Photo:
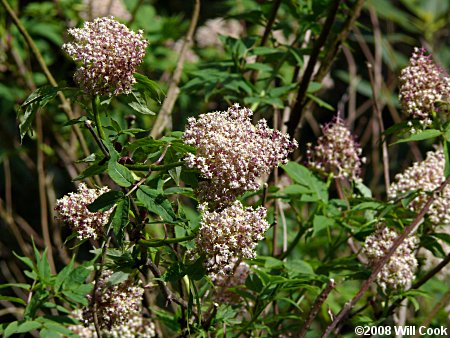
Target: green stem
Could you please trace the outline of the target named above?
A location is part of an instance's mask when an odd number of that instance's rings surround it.
[[[176,162],[163,165],[156,165],[150,164],[152,165],[138,164],[125,164],[126,167],[131,170],[140,171],[148,171],[149,169],[152,171],[161,171],[174,168],[174,167],[178,167],[184,165],[184,161],[178,161],[180,162]]]
[[[106,140],[106,136],[103,129],[100,116],[98,109],[98,108],[100,104],[100,97],[97,95],[93,97],[92,101],[92,105],[94,116],[95,121],[98,133],[101,140]]]
[[[195,234],[187,236],[178,238],[154,239],[150,240],[139,240],[139,244],[143,246],[150,247],[158,247],[175,243],[178,243],[188,241],[194,239],[196,235]]]

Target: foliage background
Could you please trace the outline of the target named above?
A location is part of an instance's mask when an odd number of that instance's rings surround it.
[[[331,120],[338,109],[358,138],[367,159],[362,178],[377,199],[385,199],[386,187],[383,174],[380,125],[373,107],[375,101],[381,111],[385,129],[404,120],[398,103],[397,78],[400,71],[406,64],[414,46],[423,46],[432,52],[435,60],[446,70],[450,65],[449,2],[438,0],[364,1],[362,12],[339,51],[329,63],[330,68],[323,80],[308,85],[311,104],[301,113],[300,128],[294,133],[300,146],[293,160],[304,163],[306,144],[320,136],[320,125]],[[185,63],[180,83],[180,95],[173,109],[173,130],[183,130],[187,117],[215,110],[224,110],[231,102],[256,108],[255,121],[264,116],[275,127],[282,128],[281,113],[290,106],[299,88],[302,73],[332,1],[326,0],[282,0],[264,49],[259,45],[276,1],[232,0],[226,1],[202,1],[198,27],[204,26],[209,18],[224,17],[237,19],[243,30],[238,38],[220,37],[220,46],[202,46],[202,41],[194,39],[191,56]],[[64,125],[67,119],[57,104],[50,105],[40,116],[42,129],[20,142],[16,117],[17,108],[34,88],[47,84],[47,79],[36,59],[6,12],[0,11],[0,216],[0,282],[26,282],[22,266],[13,253],[30,257],[32,253],[31,237],[42,252],[46,242],[42,230],[42,218],[47,219],[55,264],[58,271],[68,264],[71,254],[62,244],[70,232],[54,220],[53,210],[56,199],[75,189],[72,180],[83,164],[71,165],[83,156],[68,127]],[[130,25],[134,30],[143,29],[150,44],[141,72],[157,82],[167,91],[169,80],[176,66],[179,53],[173,45],[185,36],[191,17],[193,1],[146,1],[130,0],[125,2],[130,12],[135,14]],[[66,27],[79,25],[81,1],[70,0],[50,1],[10,1],[12,6],[35,42],[51,72],[59,83],[65,81],[71,85],[75,64],[61,51],[61,46],[67,39]],[[389,168],[391,179],[414,161],[422,160],[426,151],[432,149],[432,142],[427,141],[419,143],[406,143],[389,146]],[[320,260],[333,262],[333,248],[325,231],[312,240],[301,241],[292,254],[292,260],[300,259],[317,268],[318,261],[309,253],[318,251]],[[418,297],[420,311],[410,313],[409,321],[417,324],[423,321],[449,284],[433,280],[423,288],[431,297]],[[336,313],[345,299],[349,299],[357,290],[358,282],[349,279],[339,286],[326,305]],[[341,32],[353,2],[343,0],[336,21],[331,28],[331,35]],[[21,317],[12,303],[0,301],[0,322]],[[287,238],[290,243],[296,235],[298,218],[291,210],[286,213],[288,229]],[[124,102],[116,102],[112,114],[119,122],[133,112]],[[151,130],[155,116],[137,115],[135,126]],[[260,248],[262,255],[271,255],[273,234],[269,229],[266,244]],[[443,309],[433,320],[434,325],[448,323],[448,316]],[[316,329],[320,332],[327,321],[327,309],[323,307]],[[367,62],[371,63],[374,70],[374,90],[370,83]],[[90,257],[87,247],[80,247],[79,260]],[[26,295],[19,289],[14,289],[15,296],[26,300]],[[74,106],[75,115],[81,115],[82,107]],[[153,101],[151,108],[157,112],[160,106]],[[276,183],[282,182],[284,176],[281,170]],[[392,135],[386,137],[387,144],[393,143]],[[279,235],[277,246],[281,249],[283,242]],[[336,197],[336,192],[331,188],[330,197]],[[305,40],[306,31],[313,37]],[[327,46],[320,57],[326,57]],[[291,117],[301,112],[293,110]]]

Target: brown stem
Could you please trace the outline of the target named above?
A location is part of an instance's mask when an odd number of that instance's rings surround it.
[[[447,291],[441,299],[433,308],[429,314],[422,323],[420,327],[428,327],[431,322],[439,311],[445,306],[449,304],[450,300],[450,289],[447,290]],[[423,335],[419,332],[413,336],[413,338],[417,338]]]
[[[173,108],[180,92],[178,85],[181,79],[183,68],[187,53],[192,44],[194,32],[198,21],[200,10],[200,0],[195,0],[194,8],[189,28],[182,46],[175,70],[168,89],[167,95],[163,103],[157,118],[150,134],[153,138],[159,137],[163,132],[166,127],[171,127],[172,125],[171,117]]]
[[[320,52],[326,41],[331,31],[331,29],[336,17],[341,0],[334,0],[329,9],[327,17],[322,30],[313,48],[306,68],[304,72],[300,83],[295,105],[294,105],[288,125],[288,130],[291,135],[293,135],[299,123],[302,112],[301,110],[309,84],[313,75],[314,69],[319,57]]]
[[[346,318],[352,308],[357,302],[362,297],[369,287],[375,280],[381,270],[405,239],[420,223],[439,193],[441,193],[446,186],[450,181],[450,174],[443,183],[435,190],[433,195],[429,199],[418,215],[404,231],[394,242],[392,246],[384,257],[380,259],[376,265],[374,266],[371,274],[367,280],[363,284],[357,294],[348,302],[344,306],[339,313],[328,327],[322,337],[323,338],[327,337],[337,326],[344,318]]]
[[[381,110],[380,110],[378,101],[379,97],[379,88],[376,84],[374,77],[374,71],[373,66],[369,63],[367,63],[368,72],[373,95],[373,105],[376,117],[378,122],[380,134],[378,139],[382,139],[385,131],[382,116]],[[384,176],[386,192],[390,185],[389,164],[389,157],[388,153],[387,144],[383,139],[381,143],[382,148],[383,166]]]
[[[158,268],[155,264],[151,259],[147,259],[147,265],[154,276],[157,280],[157,282],[162,292],[164,297],[166,300],[167,304],[169,304],[173,302],[180,305],[181,306],[186,309],[187,309],[188,305],[186,301],[185,300],[180,298],[171,291],[167,286],[165,282],[161,280],[161,274]]]
[[[42,149],[43,145],[43,135],[42,116],[39,110],[36,115],[36,125],[37,147],[37,162],[38,182],[40,205],[40,218],[43,238],[46,246],[48,250],[47,255],[50,267],[53,274],[55,274],[56,270],[53,258],[53,250],[51,241],[50,237],[48,217],[48,210],[46,193],[45,188],[45,181],[44,154]]]
[[[299,338],[303,338],[306,334],[314,319],[317,315],[322,305],[330,293],[335,287],[335,283],[334,279],[330,279],[326,286],[319,296],[316,299],[313,306],[310,311],[308,316],[298,336]]]
[[[322,82],[323,78],[327,75],[332,65],[334,60],[338,54],[338,51],[343,42],[347,37],[350,31],[354,26],[356,19],[359,15],[364,4],[365,0],[357,0],[351,9],[351,13],[347,15],[347,19],[337,35],[329,40],[331,41],[329,45],[326,49],[326,54],[321,61],[320,67],[312,81],[318,82]],[[290,122],[288,125],[288,130],[291,135],[295,135],[295,131],[298,126],[304,112],[308,112],[314,101],[306,97],[301,103],[296,102],[292,111],[293,115],[292,114]]]
[[[260,46],[265,46],[269,37],[271,31],[276,18],[277,14],[278,11],[282,1],[280,0],[275,0],[271,10],[270,16],[268,20],[264,30],[263,35],[260,42]],[[250,76],[250,78],[254,84],[255,81],[256,83],[256,79],[258,72],[257,70],[253,70]],[[261,57],[260,55],[256,58],[256,62],[260,62],[261,61]]]

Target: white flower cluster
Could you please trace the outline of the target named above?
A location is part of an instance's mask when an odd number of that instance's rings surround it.
[[[413,200],[409,206],[412,211],[419,212],[423,208],[430,196],[425,193],[431,192],[440,186],[445,180],[444,170],[445,164],[445,158],[442,150],[437,150],[432,152],[428,152],[425,161],[413,163],[413,166],[407,169],[401,174],[397,174],[395,178],[395,182],[391,184],[388,190],[388,196],[391,200],[397,198],[403,194],[417,190],[420,191],[419,195]],[[450,187],[446,186],[441,194],[437,195],[434,201],[430,207],[427,213],[431,222],[436,225],[450,224]]]
[[[337,178],[347,178],[353,180],[359,179],[361,168],[361,164],[365,162],[365,158],[361,158],[362,150],[361,148],[345,125],[341,117],[338,114],[332,122],[322,127],[323,135],[318,138],[317,145],[313,147],[311,143],[308,144],[307,154],[309,166],[324,174],[332,174]]]
[[[92,300],[92,296],[88,294],[89,306],[83,309],[82,318],[86,326],[94,322],[93,311],[94,311],[94,301],[96,306],[96,310],[99,326],[103,331],[105,329],[110,331],[129,322],[131,318],[135,318],[137,316],[141,316],[142,308],[142,298],[144,293],[144,289],[140,285],[136,285],[131,279],[125,281],[111,286],[107,283],[112,274],[111,270],[104,270],[97,283],[97,291],[95,295],[95,301]]]
[[[137,315],[132,317],[121,325],[114,327],[110,330],[104,329],[101,332],[103,338],[152,338],[156,337],[156,328],[154,323],[149,318],[145,318],[141,315]],[[91,338],[96,336],[95,326],[90,322],[88,326],[76,325],[69,326],[69,329],[81,338]],[[74,313],[75,319],[82,320],[82,315],[81,311],[78,311]]]
[[[112,16],[126,21],[129,21],[132,17],[130,13],[122,0],[83,0],[83,10],[80,14],[83,19],[88,20],[92,20],[98,17]]]
[[[136,81],[133,75],[137,66],[142,62],[148,43],[143,37],[143,31],[140,30],[136,33],[130,30],[124,25],[115,20],[113,17],[96,18],[93,22],[85,22],[83,28],[74,28],[68,30],[69,34],[73,36],[75,42],[64,44],[63,48],[74,60],[80,64],[74,76],[75,80],[85,92],[91,95],[118,95],[123,93],[127,94],[130,93],[132,86]]]
[[[260,120],[257,126],[252,125],[250,117],[254,114],[250,109],[241,108],[236,103],[225,112],[214,112],[200,115],[198,119],[190,118],[183,138],[184,142],[195,147],[197,151],[196,155],[190,153],[185,159],[188,167],[197,168],[206,180],[199,184],[198,194],[201,201],[207,202],[214,207],[224,207],[230,204],[240,195],[249,190],[256,190],[260,187],[257,179],[270,172],[273,168],[282,163],[286,163],[288,154],[298,146],[296,141],[290,141],[289,136],[269,128],[265,120]]]
[[[206,255],[206,268],[213,278],[220,278],[216,275],[228,275],[232,273],[236,260],[256,258],[255,249],[258,241],[264,239],[263,235],[269,227],[268,223],[265,219],[267,210],[263,207],[259,207],[255,210],[250,207],[244,208],[240,201],[235,201],[233,204],[220,211],[207,211],[207,204],[202,204],[199,209],[202,214],[202,218],[198,235],[196,239],[196,250],[190,254],[198,253]]]
[[[78,187],[78,193],[71,193],[56,201],[55,210],[57,214],[56,218],[68,224],[71,229],[77,233],[79,239],[93,238],[95,239],[104,234],[104,226],[107,224],[112,211],[111,210],[103,212],[89,212],[87,206],[96,200],[101,195],[109,191],[109,188],[103,187],[100,189],[88,189],[84,183],[81,183]]]
[[[413,279],[418,264],[414,252],[417,247],[419,242],[418,238],[414,236],[410,236],[404,240],[381,270],[377,277],[377,282],[384,291],[389,290],[395,291],[409,287]],[[374,265],[383,257],[385,256],[393,244],[398,235],[396,231],[385,227],[379,227],[375,233],[366,238],[362,251],[367,255],[370,264]]]
[[[241,302],[241,297],[235,293],[228,290],[230,288],[242,285],[244,285],[246,280],[250,273],[250,267],[247,263],[243,262],[239,262],[239,265],[236,258],[232,260],[233,271],[229,275],[225,275],[219,274],[213,276],[212,281],[214,285],[219,289],[215,296],[215,301],[219,303],[231,303],[236,304]]]
[[[431,113],[435,110],[437,101],[447,101],[450,97],[450,79],[447,74],[434,63],[431,55],[426,55],[426,50],[422,48],[415,48],[408,66],[402,70],[400,78],[400,92],[399,97],[403,111],[412,117],[421,120],[423,124],[427,125],[431,123]]]

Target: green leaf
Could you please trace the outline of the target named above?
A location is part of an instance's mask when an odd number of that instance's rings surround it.
[[[298,277],[302,275],[315,275],[314,271],[310,265],[306,262],[302,260],[298,259],[294,259],[287,262],[285,264],[287,272],[288,272],[289,278],[293,278]]]
[[[73,257],[69,264],[62,269],[58,274],[55,280],[54,287],[56,291],[59,291],[63,283],[68,277],[73,270],[75,257]]]
[[[116,271],[111,275],[107,281],[107,285],[110,286],[118,284],[123,282],[127,280],[128,279],[130,274],[122,271]]]
[[[326,184],[313,175],[311,171],[305,167],[295,162],[289,162],[282,167],[291,178],[297,183],[307,189],[303,194],[308,195],[312,198],[306,200],[307,201],[322,201],[327,204],[328,200],[328,193]],[[302,200],[305,200],[303,197],[302,195]]]
[[[102,173],[107,169],[107,165],[105,164],[100,165],[99,163],[94,163],[81,173],[80,174],[80,175],[74,178],[73,181],[83,180],[84,179],[91,176],[98,175]]]
[[[4,332],[3,338],[4,337],[6,338],[17,332],[17,330],[19,323],[18,321],[14,321],[10,323],[9,324],[6,328]]]
[[[334,225],[334,220],[328,217],[321,215],[315,215],[313,221],[313,228],[314,230],[312,235],[313,237],[315,236],[321,231],[330,227]]]
[[[129,217],[130,201],[127,197],[118,203],[115,209],[111,218],[111,224],[114,234],[120,244],[123,236],[123,230],[127,225],[129,221]]]
[[[132,109],[139,113],[146,115],[156,115],[153,111],[148,108],[148,105],[144,95],[138,92],[134,91],[132,91],[130,95],[135,99],[128,102],[128,104]]]
[[[61,338],[61,336],[58,332],[48,328],[45,328],[40,331],[40,338]]]
[[[170,201],[162,194],[158,190],[152,189],[147,186],[140,186],[137,192],[137,197],[139,201],[143,203],[146,208],[150,211],[162,217],[162,219],[171,222],[176,218],[176,216],[172,208]]]
[[[113,207],[116,203],[122,199],[124,195],[123,192],[119,191],[113,191],[113,190],[105,193],[101,195],[92,203],[87,206],[88,210],[91,212],[95,212],[100,211],[102,212],[107,211]]]
[[[21,299],[22,298],[8,296],[4,296],[0,295],[0,301],[8,301],[17,303],[22,305],[26,305],[26,302]]]
[[[420,131],[416,133],[412,134],[408,137],[397,141],[393,144],[415,141],[421,141],[423,140],[435,138],[441,135],[442,135],[441,131],[434,129],[425,129],[427,130]]]
[[[336,110],[329,104],[316,96],[313,95],[309,93],[308,93],[305,95],[320,106],[318,107],[321,107],[331,111],[332,111]]]
[[[19,126],[21,143],[26,133],[31,129],[32,123],[39,108],[45,107],[57,94],[57,92],[61,90],[61,88],[55,87],[48,85],[49,86],[44,86],[37,89],[32,93],[28,97],[23,104],[19,107],[18,111],[17,116],[19,120]]]
[[[164,93],[158,84],[158,83],[141,74],[135,72],[134,76],[137,82],[136,81],[135,87],[139,89],[144,89],[147,94],[148,94],[150,98],[154,100],[160,104],[164,96]]]
[[[15,333],[23,333],[38,329],[39,328],[41,327],[41,323],[34,321],[24,321],[24,322],[18,325],[16,329]]]
[[[166,272],[161,276],[164,281],[169,282],[174,282],[181,279],[182,278],[186,275],[186,266],[181,262],[175,262],[167,268]]]
[[[132,185],[134,181],[133,175],[132,174],[130,170],[124,166],[111,159],[108,163],[108,173],[111,178],[114,182],[120,186],[124,187],[128,187]]]
[[[0,284],[0,289],[10,287],[16,287],[24,289],[29,290],[31,286],[29,284],[21,283],[10,283],[6,284]]]

